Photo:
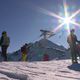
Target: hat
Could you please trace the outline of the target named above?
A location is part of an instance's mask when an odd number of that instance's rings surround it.
[[[74,32],[75,30],[76,29],[71,29],[70,32]]]
[[[7,33],[8,32],[4,31],[3,30],[2,35]]]

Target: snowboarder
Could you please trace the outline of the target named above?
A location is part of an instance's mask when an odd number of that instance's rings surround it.
[[[29,48],[28,44],[25,44],[22,48],[21,46],[22,57],[22,61],[26,61],[27,60],[27,56],[29,49]]]
[[[71,53],[72,63],[78,63],[77,60],[77,55],[76,46],[76,42],[79,42],[77,39],[76,35],[74,34],[75,30],[73,28],[70,32],[70,33],[67,39],[68,45],[69,43]]]
[[[7,61],[7,50],[9,46],[10,42],[10,38],[7,36],[7,32],[5,31],[3,31],[2,34],[0,41],[1,48],[2,52],[2,54],[1,54],[4,59],[4,61]]]

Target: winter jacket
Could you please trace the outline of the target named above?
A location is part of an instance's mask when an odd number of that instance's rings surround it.
[[[70,34],[67,39],[67,41],[69,44],[70,45],[76,45],[77,39],[76,35],[72,34]]]
[[[3,37],[2,35],[0,42],[1,46],[9,46],[10,42],[10,41],[9,37],[5,36]]]

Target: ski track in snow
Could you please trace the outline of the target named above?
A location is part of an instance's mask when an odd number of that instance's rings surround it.
[[[80,80],[80,63],[78,67],[76,65],[76,68],[77,70],[74,69],[74,66],[70,67],[71,63],[71,61],[69,60],[53,60],[55,61],[51,61],[41,62],[43,61],[37,62],[1,62],[0,65],[0,80]]]

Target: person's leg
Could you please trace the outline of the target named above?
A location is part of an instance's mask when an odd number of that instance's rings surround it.
[[[1,56],[4,57],[4,46],[1,46]]]
[[[80,57],[80,50],[77,50],[76,52],[78,57]]]
[[[74,58],[73,49],[74,48],[70,47],[70,51],[71,55],[72,65],[74,62]]]
[[[71,47],[71,53],[72,63],[78,63],[77,60],[77,56],[76,51],[74,47]]]
[[[5,61],[7,61],[7,46],[5,46]]]
[[[2,46],[2,55],[5,61],[7,61],[7,46]]]
[[[75,63],[79,63],[77,61],[77,53],[75,51],[74,55]]]
[[[73,55],[72,53],[73,57],[73,63],[78,63],[77,60],[77,53],[75,47],[73,49]]]
[[[71,55],[72,63],[74,63],[74,56],[72,52]]]

